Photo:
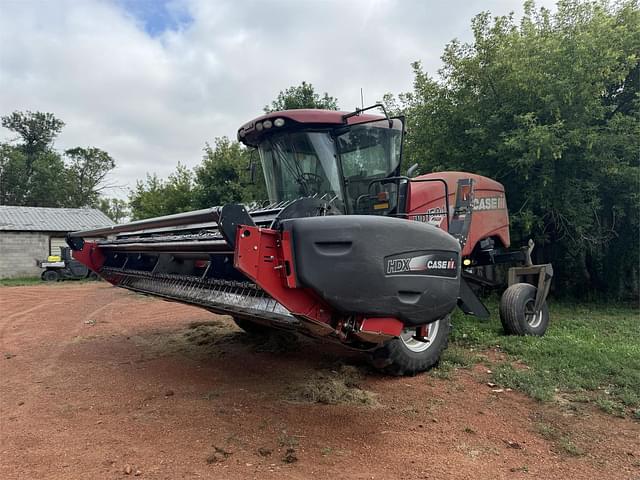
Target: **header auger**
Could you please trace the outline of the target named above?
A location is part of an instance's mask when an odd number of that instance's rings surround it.
[[[375,366],[394,374],[414,374],[434,366],[446,346],[450,329],[449,316],[457,305],[466,313],[485,319],[489,314],[475,292],[479,286],[497,287],[480,273],[484,266],[502,263],[517,264],[509,270],[509,286],[501,298],[500,315],[506,333],[543,335],[550,320],[545,302],[553,272],[551,265],[532,265],[530,255],[533,245],[510,252],[509,222],[503,185],[485,177],[465,172],[440,172],[411,178],[400,174],[404,119],[365,113],[369,108],[351,113],[317,110],[295,110],[269,113],[241,126],[237,139],[260,153],[270,204],[254,208],[233,204],[70,234],[67,240],[79,260],[113,285],[171,300],[197,305],[216,313],[230,315],[246,331],[264,332],[269,328],[287,329],[317,337],[327,337],[369,354]],[[84,242],[84,237],[107,237],[96,242]]]

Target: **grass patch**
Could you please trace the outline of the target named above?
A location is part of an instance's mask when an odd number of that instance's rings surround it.
[[[19,278],[14,278],[0,279],[0,287],[9,287],[32,286],[36,285],[57,286],[61,286],[80,283],[96,282],[97,280],[85,278],[63,280],[55,282],[45,282],[39,277],[21,277]]]
[[[551,304],[551,321],[549,329],[544,337],[529,337],[505,336],[499,320],[497,300],[488,302],[493,317],[486,323],[459,313],[454,314],[451,343],[454,348],[496,348],[507,354],[507,362],[492,366],[494,382],[504,386],[520,390],[539,400],[550,400],[559,392],[575,395],[577,401],[593,402],[603,410],[616,415],[632,414],[640,405],[640,311],[634,308],[605,305],[567,304]],[[479,357],[471,355],[462,361],[477,361]],[[458,360],[460,353],[454,350],[451,357]],[[519,368],[514,362],[522,363],[530,368]]]
[[[603,411],[609,414],[621,417],[625,417],[625,408],[624,404],[608,399],[609,398],[598,397],[595,401],[596,405]]]
[[[468,349],[457,345],[450,345],[445,351],[442,356],[441,361],[445,362],[454,368],[469,368],[475,364],[480,360],[476,354]]]
[[[570,436],[559,431],[556,427],[544,422],[540,422],[536,424],[536,431],[545,439],[551,441],[555,445],[556,449],[571,456],[582,456],[585,452],[573,442]]]
[[[440,379],[450,379],[454,371],[459,368],[469,368],[481,360],[478,355],[472,352],[468,349],[458,345],[450,344],[443,354],[437,366],[431,370],[431,376]]]
[[[360,388],[359,383],[362,377],[356,367],[344,365],[337,370],[317,372],[300,384],[294,387],[291,392],[290,399],[294,401],[328,404],[332,405],[341,404],[355,404],[371,406],[377,404],[373,393]]]
[[[0,286],[14,287],[19,286],[26,286],[40,284],[44,284],[40,277],[23,277],[19,278],[14,278],[0,279]]]
[[[445,360],[440,360],[437,366],[430,371],[431,376],[435,378],[446,380],[450,379],[452,375],[454,368],[453,364]]]
[[[584,450],[577,446],[572,440],[565,436],[559,439],[557,443],[558,447],[568,454],[572,456],[581,456],[585,454]]]

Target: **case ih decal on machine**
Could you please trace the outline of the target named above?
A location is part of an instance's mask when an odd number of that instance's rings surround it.
[[[473,211],[477,213],[479,212],[493,210],[506,210],[506,204],[505,197],[501,195],[497,196],[479,197],[474,197],[473,204]],[[437,207],[429,208],[425,213],[412,215],[408,218],[411,220],[427,223],[440,227],[447,216],[444,205],[442,205]],[[454,210],[455,206],[451,204],[449,211],[451,215]]]
[[[474,211],[495,210],[506,209],[506,204],[504,196],[494,196],[492,197],[484,197],[478,198],[477,196],[474,200],[473,207]]]
[[[436,275],[450,277],[455,277],[457,274],[458,257],[446,252],[412,252],[412,256],[406,256],[409,254],[403,254],[385,259],[386,271],[386,275],[409,274]]]
[[[543,335],[549,320],[545,301],[553,272],[550,265],[531,265],[531,245],[520,250],[510,250],[509,223],[503,186],[494,180],[467,172],[439,172],[412,178],[400,173],[404,118],[389,118],[380,104],[350,113],[318,110],[294,110],[268,113],[245,124],[238,131],[238,140],[258,151],[270,201],[259,206],[228,205],[69,234],[67,241],[77,259],[115,286],[197,306],[229,316],[244,330],[265,335],[272,328],[286,329],[332,340],[366,352],[374,366],[393,374],[414,374],[434,366],[447,344],[450,314],[457,305],[470,316],[486,317],[489,313],[474,292],[481,286],[497,286],[483,277],[483,266],[509,262],[521,265],[509,270],[509,287],[503,295],[500,314],[506,333]],[[106,240],[85,243],[84,238],[107,236]],[[364,113],[373,108],[382,108],[383,116]],[[534,279],[532,284],[520,283],[520,278]]]

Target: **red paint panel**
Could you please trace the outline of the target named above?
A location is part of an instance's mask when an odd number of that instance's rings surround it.
[[[351,112],[329,110],[313,109],[297,109],[293,110],[286,110],[269,113],[256,118],[245,124],[240,128],[246,131],[252,130],[255,123],[269,119],[284,118],[285,122],[289,120],[300,123],[311,124],[330,124],[337,125],[345,123],[342,117]],[[362,113],[362,114],[348,118],[346,124],[355,124],[384,119],[384,116],[372,114]]]
[[[95,242],[84,242],[83,249],[76,251],[72,251],[73,257],[85,265],[94,272],[98,272],[102,267],[105,260],[105,256]]]
[[[286,308],[294,315],[300,315],[322,323],[330,324],[332,309],[311,290],[306,288],[289,288],[284,261],[285,257],[283,252],[281,235],[278,231],[264,228],[243,226],[238,229],[236,240],[236,248],[234,258],[234,266],[246,275],[271,296]]]
[[[291,238],[291,234],[288,230],[281,233],[281,241],[284,265],[285,265],[285,275],[288,288],[297,288],[298,286],[296,281],[295,266],[293,255],[293,247]]]
[[[474,190],[475,198],[471,224],[467,242],[462,252],[462,256],[468,256],[480,240],[490,237],[497,237],[506,248],[510,246],[509,221],[504,188],[501,184],[491,179],[479,175],[463,172],[438,172],[417,177],[416,179],[443,179],[447,184],[450,198],[445,203],[444,186],[439,182],[415,182],[410,184],[408,212],[410,219],[425,221],[424,215],[435,209],[442,212],[448,202],[450,213],[454,207],[458,180],[464,178],[472,178],[474,182]],[[443,213],[437,226],[446,231],[446,221]],[[434,218],[427,216],[427,221]]]
[[[361,321],[361,331],[398,337],[400,335],[405,325],[398,319],[390,317],[385,317],[381,318],[366,318]]]

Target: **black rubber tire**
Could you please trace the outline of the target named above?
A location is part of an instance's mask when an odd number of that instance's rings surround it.
[[[60,277],[60,276],[57,271],[53,270],[46,270],[42,273],[41,277],[43,281],[48,282],[52,282],[59,281]]]
[[[262,336],[267,335],[274,330],[273,329],[264,325],[260,324],[244,318],[232,317],[237,326],[244,330],[247,334],[257,336]]]
[[[518,283],[509,287],[502,295],[500,305],[500,316],[501,322],[506,333],[512,335],[527,335],[542,336],[546,332],[549,322],[549,313],[546,301],[543,305],[541,311],[541,318],[533,326],[527,319],[528,314],[527,310],[533,311],[537,289],[535,286],[525,283]]]
[[[422,352],[415,352],[409,349],[400,338],[396,338],[387,342],[381,347],[374,351],[370,356],[371,362],[374,367],[388,374],[399,376],[412,376],[429,369],[437,365],[443,352],[448,347],[449,336],[451,328],[450,321],[450,316],[441,319],[436,337],[432,340],[429,348]]]

